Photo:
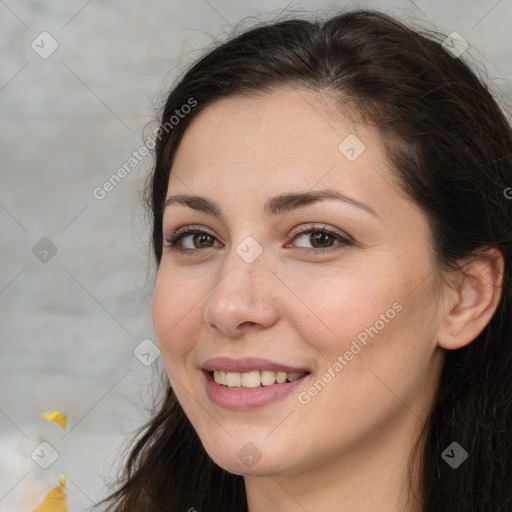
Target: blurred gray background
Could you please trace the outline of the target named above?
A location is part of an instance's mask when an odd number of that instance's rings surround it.
[[[70,511],[85,511],[95,500],[104,497],[119,465],[122,442],[149,417],[146,410],[163,370],[155,349],[151,315],[152,261],[148,260],[149,227],[145,222],[139,194],[152,160],[148,157],[124,167],[130,171],[110,192],[97,190],[142,147],[157,108],[174,78],[214,40],[226,36],[239,21],[251,16],[246,25],[275,16],[283,10],[333,14],[341,9],[361,7],[377,8],[406,21],[419,21],[446,34],[457,32],[471,45],[464,56],[472,56],[487,75],[495,94],[508,106],[512,97],[511,31],[512,3],[506,0],[463,1],[427,0],[386,2],[209,0],[128,2],[99,0],[0,0],[0,177],[0,332],[0,511],[18,511],[33,509],[63,473],[67,477]],[[70,418],[67,432],[40,418],[44,411],[61,410]]]

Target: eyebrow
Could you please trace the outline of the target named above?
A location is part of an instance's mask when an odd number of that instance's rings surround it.
[[[339,200],[352,205],[369,213],[376,217],[380,218],[376,211],[367,204],[346,195],[334,189],[321,189],[323,190],[305,191],[301,191],[290,193],[284,193],[270,198],[265,202],[263,210],[267,215],[277,215],[288,212],[292,210],[325,200]],[[179,204],[187,206],[197,211],[204,212],[215,216],[221,218],[223,217],[220,206],[214,201],[202,196],[180,194],[168,197],[165,201],[162,209],[162,213],[173,204]]]

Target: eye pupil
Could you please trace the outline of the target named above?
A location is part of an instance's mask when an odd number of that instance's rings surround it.
[[[196,240],[199,241],[199,245],[204,246],[206,245],[202,242],[204,242],[208,243],[208,239],[212,238],[209,235],[202,233],[196,235]]]
[[[324,232],[317,232],[311,234],[312,239],[312,243],[317,242],[322,246],[329,243],[331,238],[330,235]]]

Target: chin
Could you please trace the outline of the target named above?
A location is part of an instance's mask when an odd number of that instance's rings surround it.
[[[246,458],[239,459],[237,452],[228,454],[226,452],[219,457],[216,456],[212,458],[216,464],[228,472],[234,474],[242,476],[267,476],[270,474],[277,474],[285,470],[282,465],[273,460],[264,460],[263,457],[259,460]]]
[[[222,443],[222,445],[212,446],[210,436],[208,446],[203,445],[211,459],[219,466],[230,473],[239,475],[268,476],[268,474],[277,474],[292,468],[296,462],[292,461],[289,456],[289,450],[287,457],[282,443],[276,446],[264,440],[254,442],[250,440],[251,436],[247,436],[245,441],[239,436],[234,436],[229,443]]]

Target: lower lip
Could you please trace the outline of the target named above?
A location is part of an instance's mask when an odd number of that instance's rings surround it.
[[[310,374],[308,374],[289,383],[275,384],[268,386],[261,386],[257,388],[229,388],[216,383],[209,372],[203,371],[206,382],[206,392],[211,401],[220,406],[229,409],[237,409],[241,410],[252,409],[262,407],[279,400],[295,391],[297,387],[301,385]]]

